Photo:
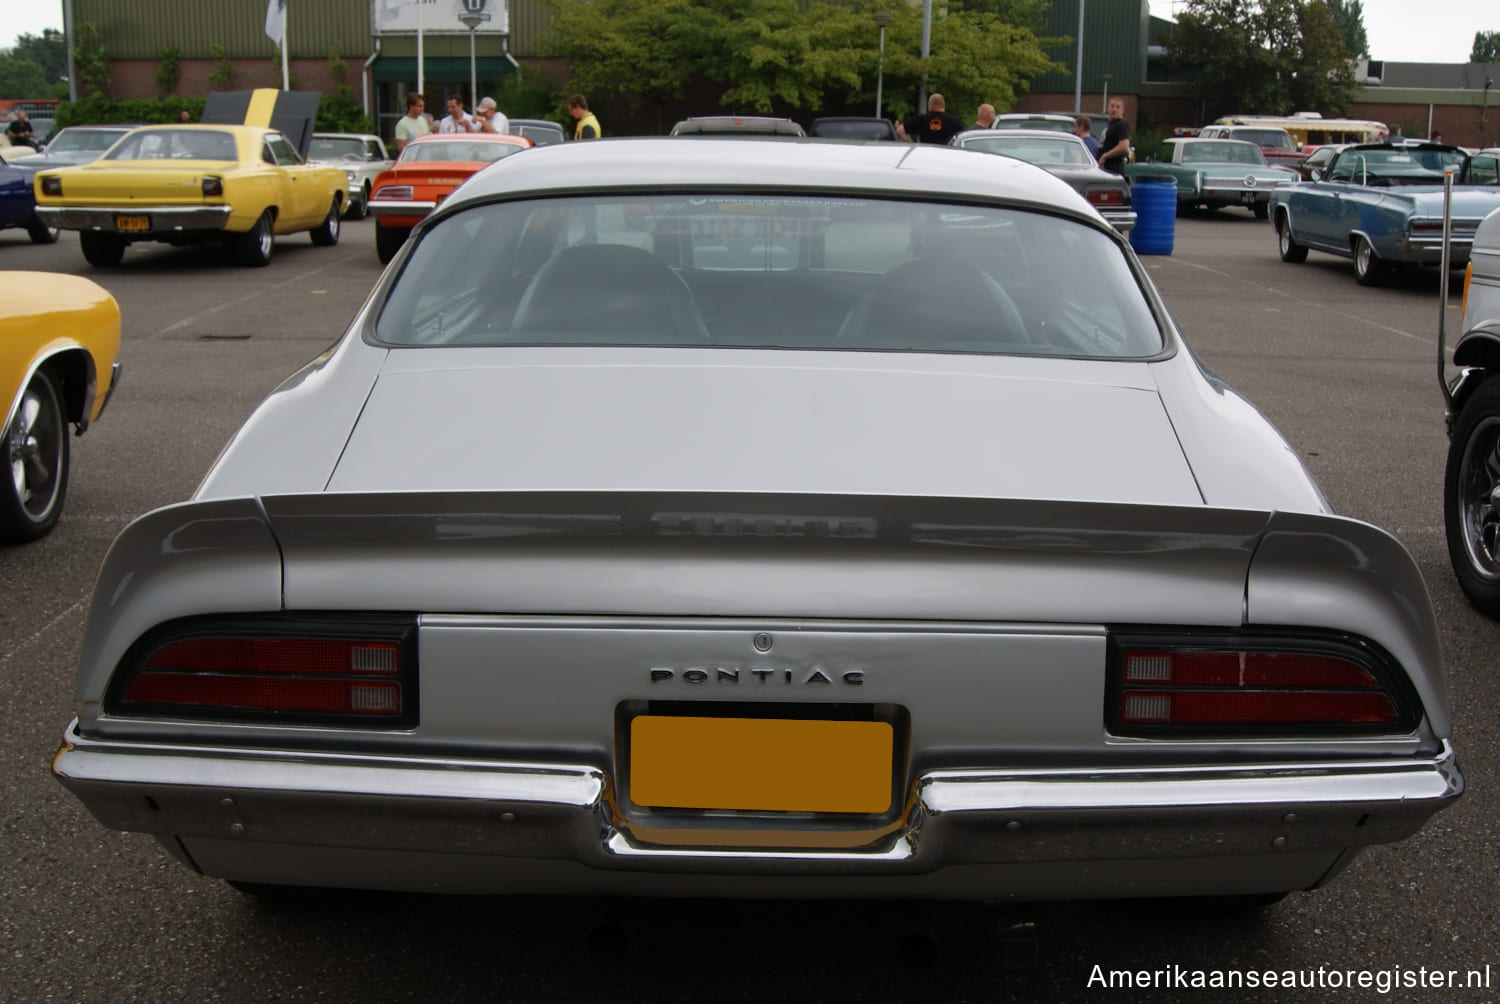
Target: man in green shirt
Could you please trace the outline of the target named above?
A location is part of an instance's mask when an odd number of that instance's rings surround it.
[[[395,129],[395,147],[398,152],[403,149],[407,142],[419,136],[425,135],[430,131],[427,121],[423,116],[425,103],[421,94],[413,92],[408,94],[406,101],[407,108],[406,113],[398,122]]]

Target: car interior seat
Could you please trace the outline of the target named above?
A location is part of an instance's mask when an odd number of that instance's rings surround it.
[[[567,331],[630,335],[647,334],[668,342],[699,343],[711,340],[689,286],[671,266],[644,249],[628,245],[586,244],[565,248],[552,255],[539,269],[519,300],[512,325],[513,331]]]
[[[909,260],[890,269],[850,310],[839,330],[838,339],[873,348],[904,348],[916,350],[961,351],[969,349],[994,350],[1030,342],[1028,328],[1013,300],[996,280],[971,263],[953,255],[935,255]]]

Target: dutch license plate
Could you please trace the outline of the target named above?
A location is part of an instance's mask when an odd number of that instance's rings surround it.
[[[894,746],[894,727],[888,722],[641,715],[630,721],[630,799],[637,805],[658,808],[880,814],[891,808]]]
[[[1241,193],[1241,200],[1243,204],[1250,205],[1254,204],[1257,199],[1257,193],[1246,191]]]
[[[131,232],[146,231],[150,229],[150,220],[148,216],[116,216],[114,220],[115,226],[118,231],[127,231]]]

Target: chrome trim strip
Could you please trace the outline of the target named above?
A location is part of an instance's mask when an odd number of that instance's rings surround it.
[[[103,402],[99,407],[99,411],[96,419],[102,417],[118,386],[123,375],[123,365],[117,361],[112,364],[111,382]],[[90,421],[86,413],[84,427],[88,425]]]
[[[39,218],[48,225],[70,230],[89,230],[144,237],[156,234],[188,230],[223,229],[233,212],[230,206],[197,206],[189,207],[169,206],[133,205],[126,207],[85,206],[81,207],[50,207],[38,206],[35,211]],[[146,231],[118,231],[114,224],[114,217],[122,215],[144,215],[152,217],[153,227]],[[168,226],[156,226],[158,220],[168,221]]]
[[[367,205],[369,213],[377,217],[382,216],[399,216],[426,215],[432,212],[437,204],[432,201],[401,201],[372,199]]]

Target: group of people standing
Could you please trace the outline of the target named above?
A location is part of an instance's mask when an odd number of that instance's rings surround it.
[[[432,133],[509,133],[509,119],[491,96],[480,99],[473,114],[466,112],[461,97],[447,98],[447,115],[438,122],[425,112],[425,100],[420,93],[408,93],[406,101],[406,114],[398,121],[395,131],[395,147],[398,152],[412,139]],[[602,134],[598,120],[589,110],[583,94],[573,94],[569,99],[569,112],[575,120],[574,139],[599,138]]]
[[[894,123],[898,137],[904,141],[946,145],[956,135],[968,129],[991,129],[997,116],[994,106],[985,102],[979,106],[974,124],[966,127],[962,119],[947,111],[944,96],[935,93],[929,96],[927,112]],[[1129,154],[1130,132],[1124,117],[1124,101],[1110,98],[1106,109],[1109,121],[1102,141],[1093,139],[1091,120],[1086,116],[1076,115],[1074,132],[1081,138],[1102,169],[1121,176]]]

